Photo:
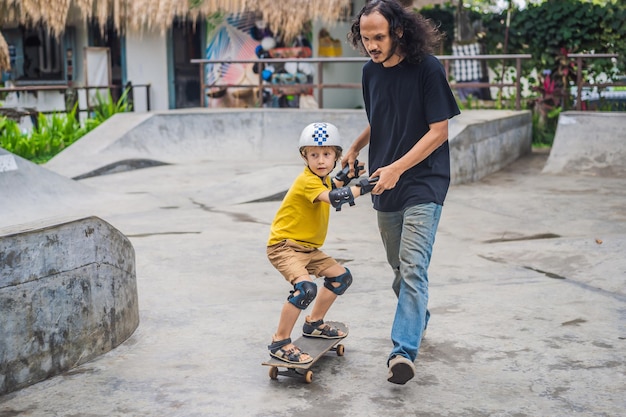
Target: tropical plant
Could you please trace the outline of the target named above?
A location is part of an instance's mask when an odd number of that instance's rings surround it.
[[[63,114],[53,114],[49,116],[40,113],[37,118],[37,122],[30,133],[23,132],[20,128],[18,122],[0,116],[0,147],[5,149],[17,155],[36,163],[44,163],[79,139],[116,113],[128,111],[132,108],[128,100],[129,89],[126,89],[118,101],[114,102],[110,94],[103,96],[97,92],[96,97],[96,103],[90,116],[82,126],[76,117],[77,103],[70,112]]]
[[[37,163],[45,162],[81,137],[85,132],[76,119],[75,115],[77,108],[75,107],[68,114],[55,114],[48,116],[41,114],[37,117],[37,123],[29,134],[20,130],[19,123],[8,119],[0,120],[0,146],[10,152]]]
[[[561,59],[565,56],[563,52],[572,53],[615,53],[626,57],[626,8],[622,2],[607,2],[603,5],[579,0],[560,0],[528,5],[524,10],[513,10],[510,21],[509,35],[506,53],[524,53],[532,55],[532,59],[523,62],[528,73],[533,69],[550,69],[554,75],[562,64]],[[501,53],[505,42],[503,26],[506,19],[506,13],[483,15],[483,24],[487,29],[488,34],[486,38],[488,50],[492,53]],[[626,60],[622,59],[615,62],[609,59],[599,59],[586,63],[587,77],[592,78],[601,72],[614,77],[617,71],[626,71]]]
[[[560,111],[572,107],[570,89],[575,83],[577,68],[574,60],[569,57],[572,53],[615,53],[619,55],[619,60],[596,59],[583,62],[582,74],[587,81],[597,81],[600,74],[614,80],[620,73],[626,72],[626,14],[626,5],[623,1],[607,0],[590,0],[527,1],[525,9],[516,9],[516,2],[507,1],[507,10],[500,12],[489,12],[496,3],[492,0],[469,0],[464,3],[472,6],[470,17],[477,25],[481,23],[487,34],[483,40],[490,54],[531,54],[532,58],[522,62],[523,79],[528,80],[532,96],[528,97],[528,106],[533,110],[534,138],[536,143],[551,143]],[[453,25],[454,7],[447,5],[419,10],[424,14],[440,24],[440,28],[446,32],[448,40],[454,37]],[[493,67],[499,78],[505,75],[502,69]],[[501,62],[489,61],[490,66],[500,66]]]
[[[109,89],[104,97],[98,90],[95,95],[96,103],[93,109],[92,118],[101,122],[105,121],[116,113],[127,112],[132,110],[132,106],[128,99],[130,89],[126,88],[123,92],[119,99],[116,102],[112,97],[110,90]]]

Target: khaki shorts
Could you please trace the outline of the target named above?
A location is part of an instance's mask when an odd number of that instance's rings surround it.
[[[305,247],[291,240],[285,240],[274,245],[267,247],[267,256],[272,265],[283,275],[285,279],[291,283],[298,277],[312,274],[318,277],[322,276],[321,273],[334,265],[339,264],[336,260],[329,256],[319,249]]]

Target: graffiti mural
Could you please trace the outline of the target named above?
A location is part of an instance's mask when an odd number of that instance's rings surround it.
[[[256,27],[254,14],[247,13],[238,15],[228,15],[218,14],[211,17],[207,22],[207,46],[205,52],[206,59],[240,60],[245,59],[255,59],[257,55],[255,51],[261,42],[253,38],[252,34]],[[248,64],[209,64],[205,66],[205,81],[207,86],[228,84],[229,85],[251,85],[258,84],[258,75],[252,71],[253,63]],[[209,107],[251,107],[255,105],[257,90],[253,87],[210,87],[207,91],[207,103]]]
[[[208,107],[300,107],[300,96],[305,95],[313,100],[311,88],[300,84],[312,84],[314,74],[314,67],[308,63],[289,62],[264,65],[260,63],[238,64],[208,64],[205,68],[205,80],[207,87]],[[295,38],[288,46],[283,43],[280,35],[275,35],[266,27],[265,23],[252,13],[235,15],[214,15],[207,21],[207,47],[205,53],[207,59],[218,60],[239,60],[294,57],[307,58],[313,56],[310,40],[310,27],[303,28],[303,33]]]

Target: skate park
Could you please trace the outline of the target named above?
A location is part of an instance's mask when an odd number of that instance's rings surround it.
[[[330,355],[315,366],[313,384],[286,378],[271,381],[262,362],[282,304],[290,289],[265,258],[265,245],[270,223],[284,192],[303,167],[295,145],[302,126],[321,118],[338,125],[348,145],[364,126],[365,114],[357,111],[310,112],[196,111],[117,116],[40,168],[16,157],[0,175],[4,199],[1,215],[0,240],[23,242],[25,233],[44,238],[48,229],[67,224],[68,241],[83,239],[78,232],[92,226],[111,247],[82,263],[97,266],[100,273],[126,277],[112,294],[129,306],[127,315],[106,322],[120,324],[118,340],[95,346],[90,359],[57,365],[65,370],[31,385],[24,369],[23,386],[0,396],[0,416],[91,416],[364,415],[468,416],[619,415],[624,408],[626,316],[625,307],[626,160],[624,119],[617,114],[563,113],[552,150],[531,150],[527,112],[467,111],[450,125],[454,181],[445,204],[430,271],[431,324],[418,356],[416,378],[403,387],[387,383],[385,361],[390,348],[389,333],[395,305],[389,270],[376,226],[375,214],[365,198],[333,215],[324,249],[352,269],[355,283],[332,308],[327,319],[345,321],[350,328],[343,358]],[[120,251],[123,246],[125,263],[109,255]],[[75,254],[78,245],[56,245]],[[133,279],[136,283],[136,301],[132,300]]]

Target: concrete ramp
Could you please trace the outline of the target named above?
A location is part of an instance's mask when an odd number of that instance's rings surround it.
[[[81,205],[81,202],[96,194],[96,191],[83,184],[58,174],[24,159],[0,148],[0,226],[22,221],[28,221],[32,218],[26,214],[35,209],[41,217],[51,217],[66,213],[67,209],[74,209]],[[11,223],[5,223],[5,219],[12,219]]]
[[[303,126],[316,121],[329,121],[339,128],[344,148],[348,147],[367,125],[365,110],[318,109],[307,111],[296,109],[188,109],[182,110],[144,114],[129,113],[116,115],[48,162],[46,167],[70,178],[81,177],[126,160],[138,159],[144,162],[178,164],[231,161],[238,167],[246,167],[246,161],[265,161],[302,164],[297,149],[298,138]],[[450,121],[450,138],[453,184],[475,181],[506,166],[531,150],[531,117],[529,112],[476,110],[464,112]],[[361,151],[360,159],[367,160],[367,147]]]
[[[626,114],[617,112],[563,112],[560,116],[554,142],[543,172],[549,174],[579,174],[612,177],[626,177]]]
[[[154,160],[170,164],[183,164],[191,162],[215,162],[229,160],[236,164],[245,165],[245,161],[300,162],[297,143],[302,128],[310,123],[321,120],[336,124],[340,129],[343,144],[347,147],[366,126],[367,120],[364,110],[326,110],[304,111],[297,109],[188,109],[146,114],[129,113],[117,114],[93,131],[48,162],[46,167],[70,178],[80,176],[106,165],[133,158]]]
[[[323,120],[338,125],[344,147],[348,147],[368,123],[364,110],[319,109],[307,111],[296,109],[188,109],[165,112],[117,114],[56,156],[42,167],[0,150],[0,193],[3,203],[0,207],[0,227],[63,215],[87,216],[101,213],[100,207],[106,201],[134,200],[138,196],[160,198],[174,172],[181,172],[189,178],[203,178],[199,181],[177,182],[171,192],[178,196],[171,206],[189,199],[208,207],[219,201],[223,204],[253,201],[279,195],[288,188],[294,176],[302,169],[303,163],[297,151],[297,141],[302,128],[311,122]],[[475,181],[504,167],[531,150],[531,124],[529,112],[475,110],[464,112],[450,121],[450,134],[452,182],[457,184]],[[122,173],[135,170],[124,193],[93,178]],[[367,147],[361,151],[360,160],[367,162]],[[224,177],[223,172],[235,173]]]

